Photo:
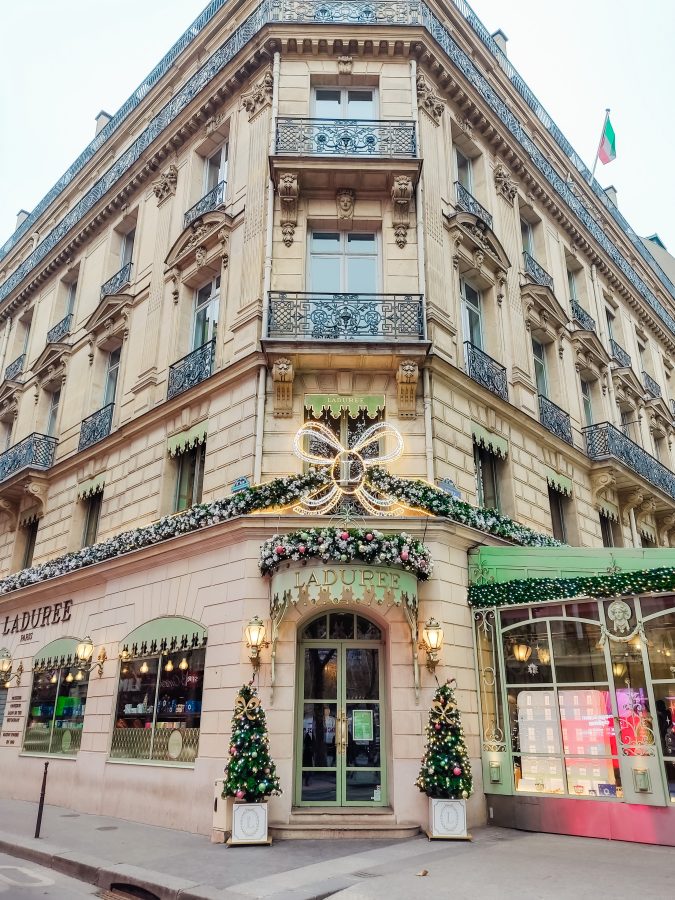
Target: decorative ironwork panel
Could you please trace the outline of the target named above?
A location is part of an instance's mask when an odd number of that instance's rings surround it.
[[[271,0],[271,21],[331,23],[376,24],[417,24],[421,22],[420,3],[412,0],[359,0],[348,2],[341,0]]]
[[[17,377],[23,370],[26,357],[26,353],[22,354],[6,367],[5,372],[5,380],[15,380]]]
[[[152,759],[170,762],[183,763],[193,763],[197,757],[200,731],[199,727],[183,728],[178,727],[171,728],[162,726],[169,723],[157,722],[155,728],[152,745]]]
[[[114,295],[120,292],[120,290],[130,282],[132,262],[129,262],[116,273],[101,286],[100,298],[103,299],[107,296]]]
[[[421,340],[424,336],[422,295],[269,292],[269,314],[268,337],[296,340],[327,340],[382,339],[387,341],[400,339]]]
[[[508,402],[508,388],[506,368],[500,364],[482,350],[468,341],[464,341],[467,373],[473,380],[482,385],[502,399]]]
[[[620,367],[630,368],[632,364],[631,356],[612,338],[610,338],[610,348],[612,357],[619,363]]]
[[[540,394],[539,397],[539,411],[541,424],[554,434],[573,446],[573,438],[570,418],[569,414],[559,407],[548,398]]]
[[[553,292],[553,279],[526,250],[523,254],[525,266],[525,272],[535,283],[548,288]]]
[[[457,206],[464,211],[472,214],[476,216],[480,219],[491,229],[493,228],[493,219],[491,215],[473,196],[459,181],[455,181],[456,202]]]
[[[651,375],[644,370],[642,373],[644,387],[649,394],[655,398],[662,396],[661,388]]]
[[[184,214],[184,228],[186,228],[193,222],[202,215],[208,212],[215,210],[223,204],[226,181],[221,181]]]
[[[571,306],[574,318],[582,327],[585,330],[595,332],[596,330],[596,323],[589,313],[574,300],[571,301]]]
[[[70,333],[71,326],[74,314],[70,313],[48,331],[47,338],[47,343],[55,343],[60,341],[64,337]]]
[[[592,459],[603,459],[613,457],[675,500],[675,475],[620,430],[608,422],[583,429],[586,441],[587,454]]]
[[[110,403],[92,414],[82,421],[78,449],[81,450],[86,448],[101,440],[110,434],[112,423],[114,404]]]
[[[215,340],[211,340],[185,356],[169,367],[169,373],[167,399],[171,399],[208,378],[212,373],[213,362],[215,347]]]
[[[1,454],[0,455],[0,481],[3,481],[25,468],[32,468],[44,470],[49,469],[53,463],[57,439],[51,436],[38,433],[33,433]]]
[[[114,728],[110,753],[110,757],[114,759],[150,759],[152,736],[153,732],[151,728]]]
[[[390,157],[416,157],[415,124],[409,121],[279,118],[277,122],[276,135],[276,153],[282,154]]]

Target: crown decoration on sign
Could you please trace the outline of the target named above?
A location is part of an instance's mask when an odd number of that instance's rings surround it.
[[[345,496],[358,501],[368,513],[379,516],[396,516],[404,513],[404,508],[398,500],[375,491],[368,483],[368,469],[396,460],[403,453],[403,439],[400,433],[388,423],[379,422],[365,429],[358,438],[353,447],[345,447],[329,427],[322,422],[307,422],[296,434],[294,442],[295,453],[303,461],[326,470],[328,482],[302,498],[294,508],[294,512],[307,515],[324,515],[334,510]],[[365,456],[364,452],[388,437],[394,438],[394,447],[388,452]]]

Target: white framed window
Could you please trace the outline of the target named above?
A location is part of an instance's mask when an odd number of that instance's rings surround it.
[[[120,267],[122,268],[132,261],[134,247],[136,228],[134,227],[123,235],[120,247]]]
[[[310,236],[309,291],[322,293],[333,292],[363,294],[374,294],[378,292],[380,280],[379,249],[379,235],[373,232],[323,232],[313,231]]]
[[[71,282],[67,286],[66,304],[65,313],[66,316],[72,314],[74,311],[78,285],[78,281],[76,280]]]
[[[313,94],[313,114],[314,118],[328,119],[372,120],[377,117],[377,91],[373,88],[315,87]]]
[[[193,349],[197,349],[212,340],[216,337],[219,311],[219,302],[220,276],[217,276],[210,282],[196,291],[195,302],[193,336]]]
[[[548,380],[547,369],[546,348],[542,343],[533,338],[532,343],[534,362],[534,368],[535,380],[538,392],[541,396],[548,397]]]
[[[179,456],[174,507],[174,512],[180,512],[196,504],[201,502],[202,496],[204,471],[206,454],[206,444],[202,443],[187,450]]]
[[[578,302],[578,298],[576,280],[576,273],[568,268],[567,270],[567,278],[570,300]]]
[[[50,393],[47,423],[46,434],[53,437],[56,433],[58,421],[58,417],[61,395],[61,390],[57,390]]]
[[[121,348],[117,348],[108,354],[104,393],[104,401],[103,405],[106,406],[115,402],[120,366],[121,352]]]
[[[584,418],[586,426],[590,426],[594,424],[592,396],[592,391],[590,383],[584,380],[581,380],[581,385],[582,401]]]
[[[464,279],[460,279],[460,292],[462,304],[462,315],[465,339],[479,349],[483,349],[482,306],[482,298],[480,293]]]
[[[615,317],[613,313],[605,306],[605,312],[607,325],[608,335],[609,339],[614,339],[614,323]]]
[[[566,501],[562,494],[549,486],[548,490],[553,536],[563,543],[567,543],[567,529],[565,515],[565,511]]]
[[[456,171],[457,176],[456,179],[470,194],[473,190],[473,183],[472,162],[456,145],[454,148]]]
[[[478,507],[499,510],[498,470],[496,457],[490,452],[474,442],[474,459],[477,499]]]
[[[225,143],[211,155],[205,159],[204,170],[204,196],[212,190],[221,182],[227,182],[228,150],[228,145]]]
[[[522,218],[520,219],[522,250],[532,256],[533,256],[533,236],[532,227],[528,221]]]
[[[86,547],[94,545],[97,539],[99,528],[103,494],[101,491],[85,499],[84,519],[82,537],[82,547]]]

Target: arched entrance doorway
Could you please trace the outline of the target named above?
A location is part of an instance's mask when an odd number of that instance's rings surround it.
[[[298,660],[298,694],[296,730],[296,773],[295,804],[303,806],[384,806],[388,803],[386,771],[384,696],[384,642],[381,628],[360,613],[343,611],[322,613],[300,629]]]

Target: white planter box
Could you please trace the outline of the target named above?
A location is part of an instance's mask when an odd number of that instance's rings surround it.
[[[256,803],[249,803],[233,802],[232,811],[232,824],[231,837],[228,842],[232,845],[249,844],[268,844],[272,842],[268,837],[268,807],[266,802]]]
[[[428,837],[432,839],[459,839],[470,840],[470,836],[467,831],[466,801],[462,799],[457,800],[429,798],[429,824]]]

